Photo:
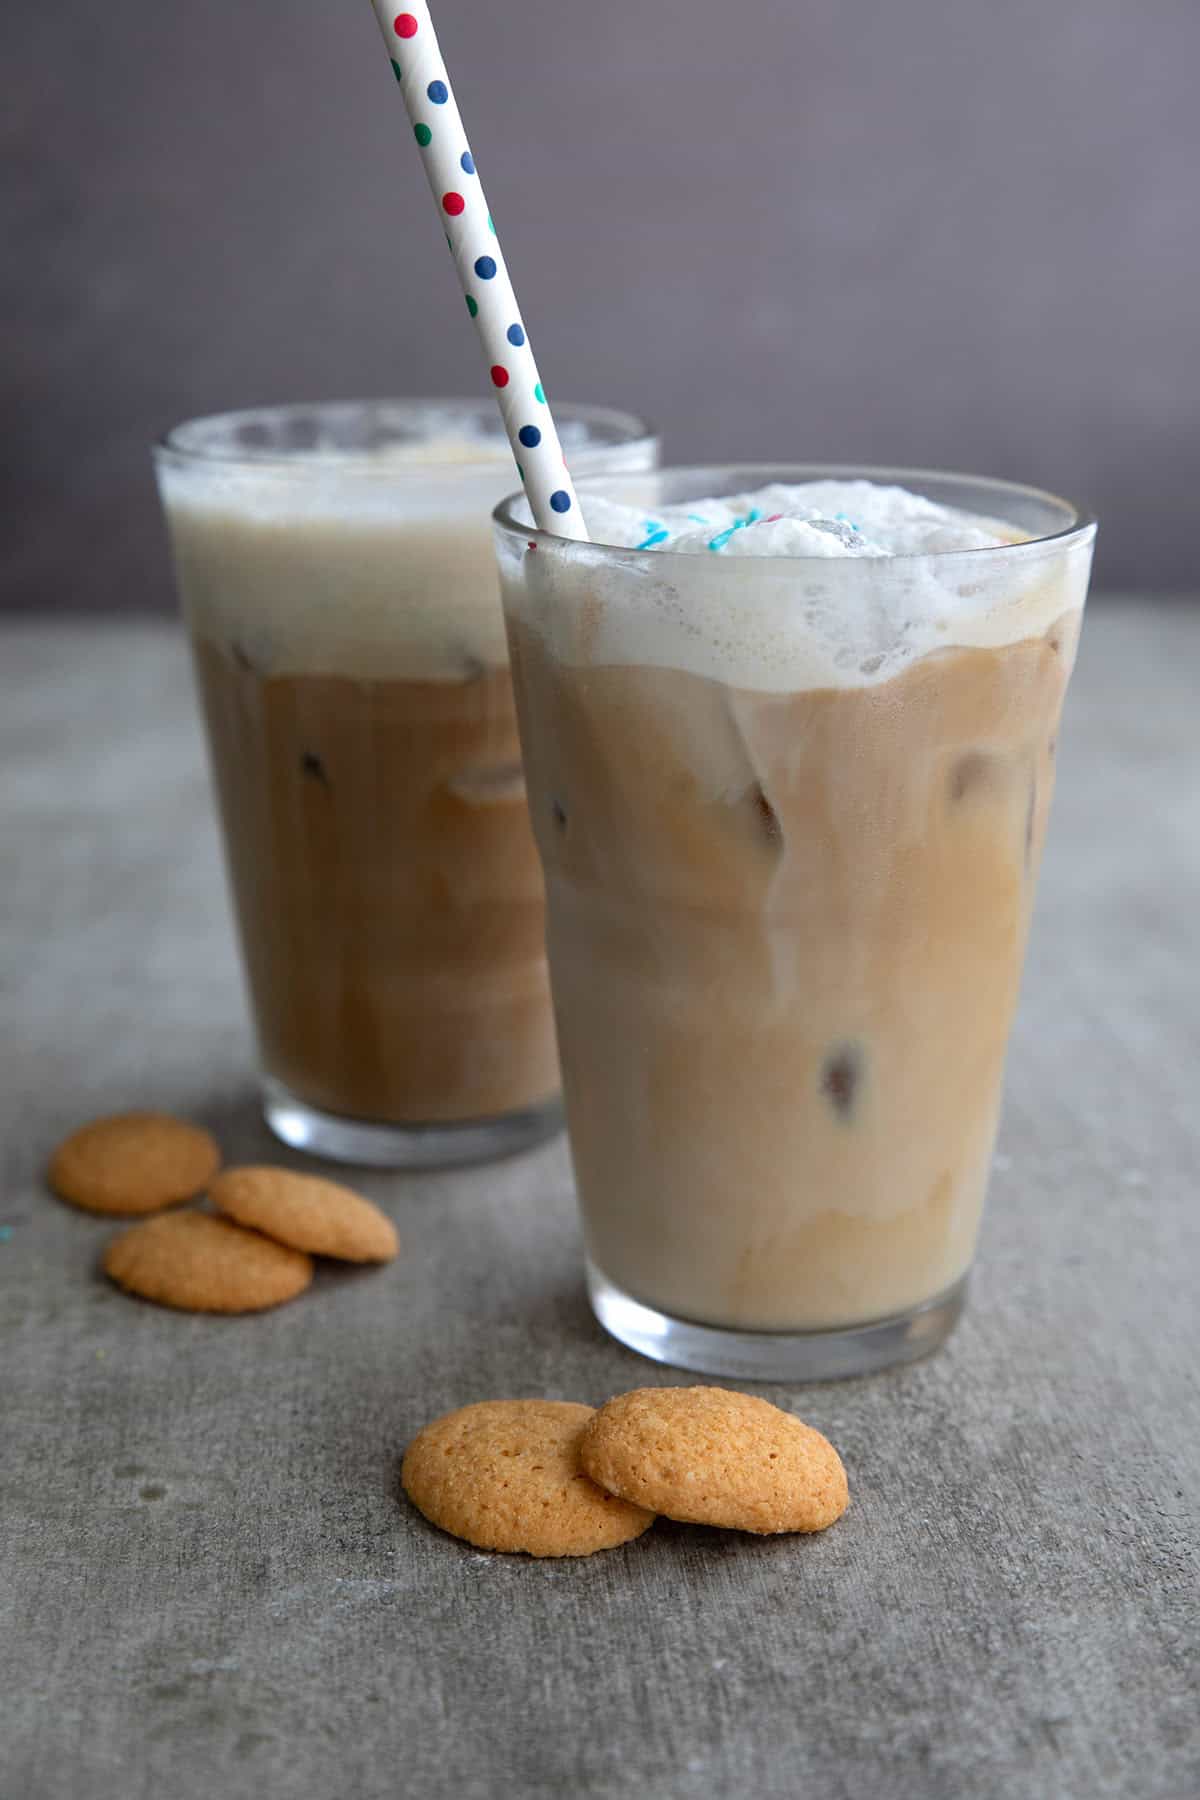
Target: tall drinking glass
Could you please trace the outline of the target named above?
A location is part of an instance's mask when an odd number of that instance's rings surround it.
[[[459,401],[376,401],[264,409],[193,421],[172,431],[154,454],[192,644],[261,1059],[265,1116],[282,1140],[330,1157],[387,1165],[469,1160],[523,1147],[557,1127],[559,1079],[544,957],[542,881],[529,828],[488,513],[512,479],[512,460],[494,407]],[[562,408],[564,446],[579,470],[638,470],[653,465],[657,441],[639,419],[604,409]]]
[[[498,550],[531,811],[547,882],[549,953],[568,1118],[594,1311],[613,1335],[658,1360],[718,1374],[793,1379],[855,1373],[921,1355],[946,1337],[962,1309],[994,1144],[1004,1065],[1053,784],[1056,737],[1084,604],[1095,527],[1074,506],[1031,489],[947,475],[791,467],[677,470],[581,484],[580,495],[642,507],[649,537],[659,508],[781,484],[867,477],[1001,523],[995,547],[871,558],[679,553],[571,542],[529,528],[514,497],[495,511]]]

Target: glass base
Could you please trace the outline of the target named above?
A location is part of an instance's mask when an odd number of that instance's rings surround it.
[[[490,1119],[424,1124],[376,1123],[325,1112],[297,1098],[284,1084],[269,1075],[262,1080],[263,1114],[275,1137],[294,1149],[336,1162],[391,1169],[432,1168],[481,1162],[511,1155],[536,1145],[561,1130],[563,1119],[561,1101],[558,1096],[531,1108]]]
[[[963,1312],[968,1286],[967,1274],[939,1295],[905,1313],[854,1327],[795,1332],[751,1331],[707,1326],[671,1317],[641,1303],[613,1283],[589,1260],[586,1268],[589,1297],[595,1317],[614,1338],[652,1360],[691,1371],[756,1380],[805,1382],[863,1375],[925,1357],[945,1342]]]

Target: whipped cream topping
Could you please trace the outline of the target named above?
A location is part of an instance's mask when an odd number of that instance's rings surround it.
[[[828,480],[793,486],[772,483],[752,493],[705,499],[653,513],[584,494],[583,509],[593,542],[631,548],[720,555],[858,558],[908,556],[987,548],[1013,542],[1022,535],[1011,526],[952,509],[903,488],[861,480]]]
[[[919,657],[948,647],[998,647],[1042,635],[1083,606],[1091,553],[1090,533],[1068,545],[1031,543],[1019,524],[960,512],[902,488],[859,479],[821,481],[644,510],[580,492],[592,544],[565,547],[544,538],[533,555],[515,540],[501,538],[501,570],[510,609],[542,636],[554,657],[572,666],[633,665],[683,670],[745,689],[776,692],[879,685]]]

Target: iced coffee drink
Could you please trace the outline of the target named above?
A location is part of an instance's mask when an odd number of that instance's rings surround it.
[[[388,1163],[461,1159],[530,1143],[557,1123],[559,1078],[544,956],[542,881],[528,819],[487,514],[514,474],[499,420],[467,403],[376,404],[275,410],[195,422],[174,432],[157,459],[183,605],[189,622],[272,1126],[289,1141],[332,1155]],[[655,448],[638,422],[622,415],[566,408],[563,433],[581,467],[646,468]]]
[[[924,1352],[954,1324],[974,1249],[997,1125],[1003,1070],[1053,783],[1057,729],[1085,600],[1093,528],[1062,502],[1001,484],[824,478],[705,470],[582,488],[591,546],[528,531],[511,509],[497,509],[501,566],[532,815],[547,880],[549,950],[568,1118],[595,1310],[616,1336],[668,1361],[716,1372],[781,1376],[853,1372]]]

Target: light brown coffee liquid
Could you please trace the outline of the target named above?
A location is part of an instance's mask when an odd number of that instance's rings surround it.
[[[198,640],[195,651],[238,919],[264,1065],[300,1099],[325,1110],[361,1119],[405,1123],[482,1120],[535,1105],[557,1093],[558,1074],[543,944],[543,885],[526,808],[508,670],[479,670],[468,680],[359,679],[341,675],[261,674],[244,655]]]
[[[995,1133],[1005,1057],[1053,782],[1055,734],[1078,629],[1074,614],[1041,637],[1003,647],[934,652],[878,686],[790,693],[745,691],[664,667],[564,667],[526,627],[512,633],[535,827],[547,872],[550,950],[570,1133],[589,1254],[604,1275],[643,1302],[698,1323],[756,1329],[815,1329],[883,1319],[939,1294],[963,1274],[972,1257]]]

